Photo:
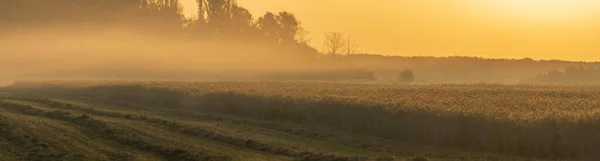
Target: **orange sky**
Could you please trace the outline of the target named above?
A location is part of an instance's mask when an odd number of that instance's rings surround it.
[[[311,32],[312,45],[320,50],[324,33],[334,31],[341,32],[355,40],[361,52],[391,55],[411,56],[415,55],[438,56],[463,55],[496,58],[517,58],[530,57],[535,59],[600,60],[600,3],[595,0],[410,0],[373,0],[369,1],[359,0],[238,0],[239,4],[247,8],[257,17],[268,11],[277,12],[285,10],[295,13],[302,22],[304,27]],[[183,0],[186,7],[191,9],[195,0]]]

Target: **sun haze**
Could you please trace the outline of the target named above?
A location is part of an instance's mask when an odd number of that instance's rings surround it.
[[[385,160],[393,161],[478,160],[508,161],[600,160],[600,79],[600,0],[0,0],[0,160],[205,160],[220,161],[243,160]]]
[[[595,77],[569,78],[569,73],[576,75],[600,69],[600,63],[588,62],[600,60],[600,10],[600,2],[588,0],[504,0],[500,1],[466,0],[421,0],[417,1],[399,0],[376,0],[368,2],[356,0],[289,0],[285,1],[263,0],[101,0],[10,0],[0,7],[0,58],[0,73],[4,74],[0,83],[18,79],[58,78],[63,79],[212,80],[340,80],[390,82],[403,78],[402,82],[420,81],[430,83],[457,83],[488,82],[509,84],[551,82],[596,82]],[[544,61],[549,59],[558,59],[564,61]],[[197,1],[204,2],[200,9]],[[21,70],[11,70],[18,65]]]
[[[391,0],[375,0],[367,2],[360,0],[285,0],[238,0],[239,4],[250,10],[255,18],[267,12],[278,12],[283,10],[295,13],[309,32],[312,39],[311,45],[320,49],[325,32],[340,32],[352,38],[359,46],[359,52],[391,55],[414,56],[412,55],[435,56],[461,55],[494,58],[519,58],[579,60],[590,61],[600,60],[600,29],[600,3],[593,0],[504,0],[500,1],[484,0],[421,0],[417,1]],[[184,0],[185,8],[192,8],[196,0]],[[188,11],[188,15],[195,14]]]

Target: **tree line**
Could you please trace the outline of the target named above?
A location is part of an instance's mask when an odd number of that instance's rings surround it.
[[[541,74],[531,79],[526,83],[549,84],[597,84],[600,80],[600,68],[588,68],[580,66],[572,66],[574,67],[569,67],[561,71],[556,70],[552,70],[546,73]]]
[[[316,50],[308,45],[310,41],[308,34],[294,14],[286,11],[278,12],[268,12],[258,17],[254,17],[247,9],[237,4],[236,0],[197,0],[198,9],[196,18],[190,19],[183,16],[180,0],[3,0],[0,5],[0,32],[10,33],[18,30],[26,31],[51,28],[74,31],[95,31],[110,28],[121,29],[148,34],[173,35],[196,39],[208,39],[221,38],[249,40],[255,41],[259,40],[289,46],[295,46],[309,52],[316,52]],[[356,51],[356,46],[348,41],[347,45],[340,33],[327,33],[324,47],[325,53],[334,55],[343,53],[350,54]]]
[[[164,29],[169,28],[172,30],[179,27],[183,19],[181,13],[181,6],[177,0],[94,0],[3,0],[0,6],[0,24],[5,30],[24,29],[44,29],[52,27],[57,27],[69,29],[80,29],[99,28],[112,26],[117,27],[126,27],[132,29],[153,28],[157,29],[159,28]]]
[[[354,42],[339,33],[326,33],[324,52],[320,52],[310,45],[309,32],[304,29],[301,22],[294,13],[285,11],[277,12],[267,12],[261,15],[254,15],[247,9],[240,5],[234,0],[196,0],[196,17],[192,18],[184,16],[182,3],[178,0],[0,0],[0,35],[9,35],[3,39],[18,44],[18,40],[37,40],[40,36],[44,38],[42,44],[48,38],[52,40],[63,40],[61,36],[66,35],[67,39],[73,37],[77,39],[94,40],[98,37],[102,41],[116,39],[115,43],[119,43],[130,38],[122,35],[131,35],[135,38],[141,37],[145,40],[160,42],[172,42],[178,40],[187,47],[199,48],[189,52],[217,52],[210,55],[231,56],[257,56],[256,60],[250,61],[291,61],[286,65],[299,70],[278,69],[264,77],[275,78],[288,77],[287,73],[294,73],[296,79],[327,79],[356,78],[373,79],[373,73],[344,62],[336,56],[356,52],[355,45],[346,42]],[[155,69],[150,76],[157,75]],[[88,71],[84,73],[95,73]],[[192,45],[197,42],[197,46]],[[169,48],[164,51],[169,52]]]

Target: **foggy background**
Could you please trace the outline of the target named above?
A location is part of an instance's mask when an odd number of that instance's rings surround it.
[[[414,78],[407,82],[428,83],[503,83],[508,84],[545,82],[550,83],[572,82],[573,75],[584,77],[600,65],[591,62],[543,61],[528,59],[486,59],[474,57],[410,57],[388,56],[360,53],[350,39],[336,32],[326,34],[324,42],[312,42],[300,19],[290,12],[268,12],[262,15],[255,15],[232,0],[203,0],[198,3],[197,19],[190,19],[183,16],[181,3],[176,0],[4,0],[0,6],[0,83],[7,84],[14,80],[33,79],[90,79],[113,80],[273,80],[295,81],[299,80],[320,81],[354,81],[383,83],[405,81],[401,72],[411,70]],[[323,50],[319,51],[310,45],[322,43]],[[577,74],[565,74],[568,69],[576,69]],[[586,78],[590,82],[596,79]]]

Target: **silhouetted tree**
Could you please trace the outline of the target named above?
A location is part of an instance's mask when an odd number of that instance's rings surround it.
[[[196,0],[198,7],[198,17],[194,20],[186,19],[183,15],[180,0],[5,0],[0,3],[0,29],[7,32],[21,28],[25,31],[28,27],[47,28],[54,25],[61,31],[75,32],[80,31],[95,31],[104,29],[108,27],[143,33],[151,32],[151,35],[166,34],[181,36],[185,34],[186,38],[214,39],[216,35],[225,39],[244,37],[243,38],[269,42],[279,46],[273,46],[283,50],[294,50],[286,53],[298,53],[295,51],[306,51],[312,54],[317,53],[308,43],[307,31],[303,29],[300,22],[293,13],[284,11],[276,13],[269,12],[255,20],[249,11],[236,3],[236,0]],[[337,55],[342,50],[337,50]]]
[[[310,32],[306,30],[302,27],[299,27],[298,31],[297,32],[295,40],[299,43],[301,44],[305,44],[307,45],[313,40],[308,36],[310,33]]]
[[[279,37],[278,32],[280,27],[276,17],[273,13],[269,12],[266,13],[266,14],[259,18],[258,17],[257,26],[263,33],[267,38],[277,40],[275,41],[279,42]]]
[[[247,9],[237,5],[234,5],[231,12],[232,16],[231,18],[232,20],[232,25],[239,31],[245,31],[250,28],[252,27],[253,19],[252,15]]]
[[[348,39],[346,41],[346,48],[345,46],[346,54],[348,55],[355,54],[358,47],[357,46],[356,42],[351,39],[350,38],[349,36]]]
[[[206,14],[208,24],[213,31],[214,29],[214,34],[218,35],[224,33],[222,34],[226,34],[231,31],[235,28],[233,20],[234,15],[234,9],[238,8],[237,4],[235,0],[206,0],[207,16]]]
[[[198,8],[198,19],[196,24],[195,22],[193,28],[196,28],[198,30],[204,30],[215,35],[235,35],[240,36],[239,34],[253,29],[253,17],[251,13],[246,9],[238,5],[235,0],[197,0]]]
[[[207,1],[205,0],[196,0],[196,3],[198,8],[197,15],[198,17],[196,21],[196,24],[201,25],[206,25],[207,23],[207,19],[206,15],[208,14],[207,11]]]
[[[345,45],[344,43],[344,39],[342,34],[338,32],[333,32],[331,33],[327,33],[326,32],[323,46],[324,45],[325,52],[330,55],[335,56],[342,53],[342,51]]]
[[[282,43],[296,43],[295,38],[297,34],[300,27],[300,23],[296,18],[294,14],[287,12],[283,11],[285,12],[280,12],[278,16],[276,17],[280,28],[279,29],[278,34]]]
[[[413,71],[409,69],[405,70],[401,72],[400,71],[399,77],[399,81],[402,82],[408,83],[410,82],[414,82],[415,80],[415,76]]]
[[[298,34],[301,29],[300,22],[296,18],[294,14],[287,12],[283,11],[276,15],[268,11],[266,14],[259,18],[256,25],[263,33],[269,39],[275,40],[276,42],[286,44],[293,44],[297,43],[296,39]]]
[[[580,67],[569,67],[562,71],[552,70],[546,73],[538,75],[537,77],[533,78],[531,83],[536,83],[559,84],[597,84],[600,80],[600,69],[596,68],[587,68],[579,66]]]
[[[181,28],[182,17],[181,12],[181,7],[178,0],[51,0],[4,0],[0,8],[0,22],[4,22],[13,26],[21,26],[27,28],[35,27],[42,28],[60,25],[63,30],[94,28],[101,28],[108,26],[127,28],[160,28],[163,32],[165,26],[174,29]]]
[[[179,0],[154,0],[150,2],[150,5],[153,10],[153,17],[155,22],[161,22],[159,23],[155,23],[154,26],[161,25],[159,29],[165,30],[163,29],[174,30],[180,29],[183,22],[182,8],[180,4]]]

